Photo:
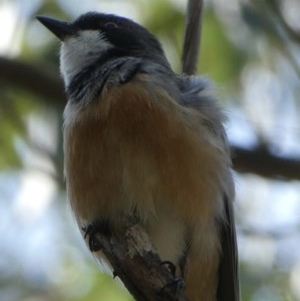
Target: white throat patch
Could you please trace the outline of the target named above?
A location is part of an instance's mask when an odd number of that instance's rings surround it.
[[[107,41],[102,33],[97,30],[86,30],[82,31],[79,31],[77,35],[66,39],[62,44],[60,54],[60,71],[63,77],[66,86],[68,86],[72,77],[78,73],[87,66],[95,61],[108,49],[113,47],[112,44]]]

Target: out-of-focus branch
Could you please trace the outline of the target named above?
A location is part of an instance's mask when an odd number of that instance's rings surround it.
[[[263,148],[247,149],[241,148],[237,146],[232,146],[233,160],[233,165],[235,170],[242,173],[253,173],[265,177],[270,178],[274,178],[288,180],[295,179],[300,180],[300,159],[287,158],[276,156],[270,153],[267,149]]]
[[[189,0],[187,5],[186,22],[184,39],[182,59],[182,69],[183,73],[190,75],[196,73],[197,69],[199,53],[201,37],[202,18],[203,4],[203,0]]]
[[[285,239],[285,240],[289,237],[297,236],[298,238],[300,227],[299,223],[295,225],[288,225],[284,227],[275,227],[271,229],[263,229],[260,227],[252,227],[248,225],[245,227],[238,226],[238,233],[245,237],[253,237],[258,236],[262,238],[270,238],[276,240]]]
[[[0,82],[6,83],[13,86],[24,89],[38,95],[43,99],[51,100],[52,103],[60,107],[64,106],[65,100],[63,85],[62,81],[59,77],[58,72],[53,66],[42,66],[41,64],[37,65],[32,63],[28,63],[18,60],[0,57]]]

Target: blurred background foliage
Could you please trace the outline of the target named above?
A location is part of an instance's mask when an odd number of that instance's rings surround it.
[[[180,72],[186,0],[0,0],[0,238],[0,301],[31,300],[132,300],[120,284],[99,270],[83,243],[66,202],[63,179],[63,164],[61,131],[63,110],[65,103],[58,65],[59,42],[34,19],[35,15],[46,15],[71,20],[87,10],[94,10],[119,14],[129,17],[143,24],[159,37],[174,69]],[[234,151],[237,189],[236,209],[240,258],[242,296],[245,301],[268,300],[300,300],[300,142],[299,111],[300,83],[299,79],[300,53],[300,0],[206,0],[205,5],[199,66],[199,73],[206,75],[215,81],[218,93],[228,114],[228,135]]]

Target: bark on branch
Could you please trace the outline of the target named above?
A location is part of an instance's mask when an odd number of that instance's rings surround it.
[[[185,301],[182,288],[176,287],[176,280],[169,270],[166,265],[162,263],[151,242],[148,235],[142,227],[141,222],[128,217],[123,226],[125,233],[120,234],[110,233],[110,235],[96,234],[96,244],[101,247],[101,252],[106,256],[114,271],[114,275],[118,276],[135,299],[141,301]]]

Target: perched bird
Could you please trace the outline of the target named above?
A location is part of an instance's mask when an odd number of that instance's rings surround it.
[[[234,187],[231,169],[231,158],[223,125],[225,117],[216,100],[210,84],[206,79],[194,76],[178,75],[173,72],[156,37],[143,27],[129,19],[115,15],[90,12],[69,23],[46,17],[38,17],[39,21],[61,40],[60,69],[65,85],[68,101],[64,113],[64,138],[65,172],[68,197],[80,228],[105,219],[114,228],[122,232],[122,217],[131,214],[137,216],[149,235],[162,260],[171,262],[176,266],[177,274],[184,279],[184,292],[188,301],[238,301],[239,297],[236,238],[233,211]]]

